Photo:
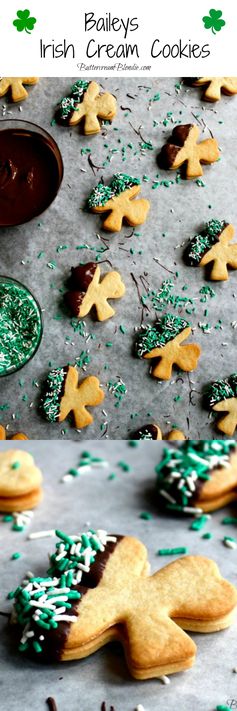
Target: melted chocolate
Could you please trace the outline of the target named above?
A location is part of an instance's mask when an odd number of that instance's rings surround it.
[[[122,540],[123,536],[116,536],[116,542],[107,542],[104,552],[97,552],[95,561],[91,566],[89,574],[84,572],[80,584],[72,587],[72,590],[78,591],[81,595],[81,599],[72,602],[71,608],[67,611],[69,615],[80,615],[79,605],[81,601],[88,590],[97,587],[103,575],[108,559],[115,549],[117,544]],[[65,647],[72,623],[68,622],[59,622],[57,629],[44,630],[42,627],[42,634],[46,637],[44,641],[40,642],[42,649],[42,653],[36,653],[31,646],[30,656],[35,658],[39,661],[51,663],[56,661],[58,663],[61,659],[62,653]],[[34,632],[37,640],[40,634],[40,628],[32,619],[31,627]]]
[[[50,136],[46,137],[35,131],[28,130],[24,128],[20,129],[9,128],[0,130],[0,226],[10,226],[24,223],[43,212],[50,204],[56,196],[62,179],[63,171],[62,161],[58,148]]]
[[[146,434],[151,435],[151,439],[153,440],[157,440],[157,435],[158,429],[156,425],[152,424],[149,424],[142,427],[137,431],[135,433],[133,436],[133,439],[137,439],[138,440],[142,439],[146,439]]]

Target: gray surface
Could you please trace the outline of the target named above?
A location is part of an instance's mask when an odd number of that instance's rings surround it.
[[[35,121],[50,130],[61,148],[65,167],[64,181],[57,200],[43,216],[24,227],[2,230],[1,235],[1,272],[17,278],[32,289],[44,310],[44,337],[37,355],[20,373],[0,379],[0,405],[9,404],[9,409],[0,413],[4,424],[10,423],[10,430],[23,429],[32,438],[101,438],[101,424],[108,420],[108,438],[127,438],[130,427],[146,424],[148,411],[166,432],[170,423],[178,425],[190,437],[213,438],[215,429],[201,403],[202,388],[214,378],[226,377],[236,369],[237,332],[230,325],[236,318],[236,272],[232,272],[228,282],[214,285],[216,297],[201,304],[199,291],[205,282],[203,269],[190,269],[182,263],[182,248],[175,248],[193,235],[212,217],[229,221],[237,225],[236,176],[237,169],[236,98],[223,97],[218,105],[202,104],[200,89],[184,89],[176,95],[174,79],[103,79],[103,86],[117,94],[119,106],[132,108],[130,113],[119,108],[117,116],[105,137],[101,134],[90,138],[80,135],[78,127],[71,130],[50,124],[56,102],[70,87],[71,79],[41,79],[38,86],[32,88],[29,99],[22,105],[21,115],[17,106],[11,107],[12,115]],[[175,284],[175,294],[195,297],[196,314],[189,317],[195,330],[195,338],[203,348],[199,368],[191,377],[198,392],[194,397],[195,407],[189,404],[189,381],[186,373],[178,383],[176,370],[172,382],[161,383],[149,376],[149,364],[132,356],[134,329],[141,322],[141,306],[130,272],[134,273],[143,294],[140,277],[145,271],[151,288],[159,289],[162,281],[171,275],[154,261],[154,256],[170,270],[180,272]],[[72,265],[93,259],[96,252],[86,249],[77,251],[75,246],[86,243],[92,248],[98,248],[102,243],[96,237],[97,232],[107,238],[109,249],[101,258],[108,259],[122,274],[127,291],[123,299],[115,302],[116,316],[103,324],[95,323],[90,315],[86,318],[86,330],[97,338],[88,342],[71,328],[69,315],[62,309],[60,293]],[[45,423],[37,409],[40,390],[31,384],[36,378],[40,387],[48,370],[48,362],[58,367],[74,361],[87,346],[90,350],[91,362],[86,371],[99,376],[106,392],[104,404],[94,410],[95,423],[79,435],[67,422],[62,425]],[[163,121],[169,111],[173,111],[173,118],[184,123],[195,121],[193,112],[206,122],[218,140],[222,150],[222,160],[214,166],[204,166],[204,188],[188,181],[152,190],[152,183],[158,171],[156,160],[158,152],[173,128],[172,121],[165,128]],[[101,217],[80,211],[86,198],[103,173],[106,182],[110,180],[113,173],[121,170],[141,177],[146,173],[152,180],[142,185],[142,195],[151,199],[151,209],[146,223],[135,231],[141,234],[126,240],[132,229],[124,227],[119,234],[109,235],[101,231]],[[121,152],[113,154],[112,162],[94,176],[88,164],[87,155],[81,155],[81,148],[90,146],[94,163],[100,167],[111,149],[131,143],[135,148],[127,148],[127,160],[122,163]],[[116,381],[116,376],[121,376],[128,390],[120,408],[114,407],[116,401],[105,385],[109,380]],[[129,120],[137,130],[142,124],[142,135],[147,140],[152,140],[155,150],[141,155],[139,145],[140,140],[129,124]],[[144,311],[144,322],[154,322],[156,314],[149,301],[150,313]],[[213,330],[204,336],[198,322],[209,322]],[[163,178],[175,179],[173,172],[159,171]],[[57,268],[51,271],[46,264],[56,259]],[[158,90],[161,97],[159,101],[148,103]],[[68,245],[68,249],[57,254],[57,245]],[[223,330],[214,330],[218,319],[222,319]],[[119,329],[121,323],[128,332],[123,336]],[[103,273],[109,268],[109,264],[102,264]],[[105,344],[111,340],[114,345],[109,349]],[[39,260],[36,256],[42,251],[46,252]],[[19,422],[11,422],[15,413]],[[178,395],[183,395],[180,401],[173,400]],[[25,381],[19,388],[19,378]],[[210,136],[207,129],[202,137]],[[186,283],[189,290],[181,291]],[[151,87],[148,91],[138,85]],[[153,128],[153,119],[159,124]],[[109,415],[103,416],[103,407]],[[203,315],[207,306],[208,316]],[[28,400],[21,400],[26,393]],[[134,412],[138,416],[131,421]],[[126,96],[137,96],[134,100]],[[130,248],[136,251],[130,255]]]
[[[108,470],[94,470],[65,485],[60,480],[70,466],[76,466],[82,448],[73,443],[52,443],[33,442],[20,443],[20,447],[32,453],[44,473],[45,500],[36,511],[29,532],[58,527],[69,533],[86,530],[86,523],[115,532],[136,535],[147,545],[153,572],[175,558],[154,555],[160,547],[188,546],[190,553],[206,555],[218,563],[222,572],[233,584],[237,583],[236,560],[237,551],[224,548],[222,541],[224,535],[234,535],[233,526],[221,526],[222,518],[231,512],[230,507],[214,514],[200,533],[189,530],[190,519],[170,519],[157,514],[154,501],[154,467],[159,461],[162,444],[141,442],[138,449],[133,449],[123,442],[89,442],[86,448],[109,461]],[[133,711],[138,703],[142,703],[146,711],[161,709],[168,711],[213,711],[217,704],[225,704],[228,699],[237,699],[237,676],[232,672],[236,664],[236,622],[229,630],[211,635],[192,635],[198,647],[197,659],[194,667],[186,672],[172,675],[170,686],[164,686],[157,679],[138,683],[129,677],[121,648],[116,645],[110,645],[84,661],[45,667],[24,658],[17,652],[4,618],[0,616],[1,710],[42,711],[46,709],[45,700],[49,695],[55,697],[59,711],[99,711],[102,700],[107,701],[107,711],[113,703],[117,711]],[[54,539],[27,540],[27,533],[13,533],[8,523],[0,523],[2,559],[1,564],[1,610],[9,610],[9,602],[5,600],[6,593],[15,587],[27,570],[44,574],[47,554],[54,548]],[[125,474],[116,466],[120,458],[131,464],[131,471]],[[152,520],[144,521],[138,516],[144,510],[153,514]],[[211,531],[214,535],[212,540],[202,540],[203,531]],[[14,551],[19,551],[24,555],[16,561],[9,560]],[[118,474],[116,479],[108,482],[108,475],[112,470]],[[0,450],[10,447],[10,443],[2,443]]]

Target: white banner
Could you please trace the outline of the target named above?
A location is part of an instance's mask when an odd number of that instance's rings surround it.
[[[84,2],[73,0],[67,3],[59,0],[41,1],[27,0],[27,10],[20,0],[10,0],[1,4],[0,17],[0,61],[1,75],[42,76],[115,76],[143,75],[158,76],[219,76],[236,74],[236,56],[237,14],[233,0],[215,1],[215,7],[211,9],[209,0],[200,0],[196,3],[185,0],[164,3],[147,0],[142,4],[133,0],[116,3],[110,1]]]

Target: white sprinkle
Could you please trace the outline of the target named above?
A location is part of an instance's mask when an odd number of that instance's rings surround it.
[[[76,622],[77,620],[77,616],[70,616],[66,614],[62,615],[54,615],[54,621],[59,621],[59,622],[63,621],[70,622]]]
[[[193,514],[203,513],[203,510],[200,508],[191,507],[185,506],[183,509],[184,512],[187,513],[195,513]]]
[[[29,638],[33,637],[34,635],[34,631],[29,631],[27,632],[26,633],[26,637]]]
[[[53,529],[49,530],[36,532],[29,534],[28,539],[35,539],[47,537],[51,537],[55,536],[55,530]]]
[[[237,667],[235,667],[234,669],[233,667],[233,672],[236,673],[237,673]]]
[[[232,549],[236,549],[237,545],[235,541],[229,540],[231,539],[226,538],[225,540],[224,538],[224,542],[223,540],[225,546]]]
[[[72,480],[74,477],[70,474],[66,474],[62,477],[61,481],[66,482],[72,481]]]
[[[45,635],[40,635],[39,640],[42,641],[45,639],[44,636]]]
[[[145,710],[142,704],[138,704],[138,705],[135,710],[136,711],[145,711]]]
[[[56,561],[60,561],[62,558],[66,556],[66,551],[62,551],[64,552],[59,553],[55,558]]]
[[[46,601],[41,603],[40,601],[31,600],[30,602],[29,600],[29,604],[34,607],[37,607],[37,609],[44,608],[46,607],[51,610],[54,611],[54,605],[51,605],[50,602],[46,602]]]
[[[91,466],[87,465],[79,467],[78,466],[77,470],[79,474],[82,473],[86,472],[90,472],[91,470]]]
[[[164,675],[161,675],[159,678],[161,682],[165,685],[166,685],[170,684],[170,680],[168,676]]]
[[[174,498],[167,492],[164,490],[160,490],[160,494],[170,502],[170,503],[175,504],[176,502]]]
[[[52,592],[55,596],[56,595],[66,594],[70,592],[70,588],[68,587],[64,587],[66,588],[62,588],[56,589],[58,588],[53,589]]]

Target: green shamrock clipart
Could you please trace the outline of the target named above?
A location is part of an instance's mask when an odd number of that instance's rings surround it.
[[[31,32],[34,28],[34,26],[36,22],[36,18],[30,16],[30,11],[27,9],[23,10],[21,10],[17,11],[17,19],[13,21],[13,24],[16,28],[18,32],[21,32],[25,30],[28,34],[31,34]]]
[[[221,19],[222,15],[222,11],[213,9],[209,10],[209,15],[205,16],[202,18],[204,25],[205,29],[211,29],[214,35],[217,31],[218,33],[226,23],[223,19]]]

